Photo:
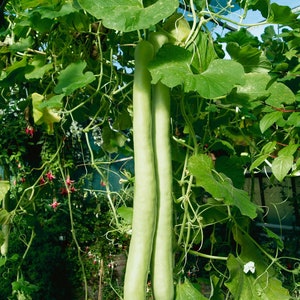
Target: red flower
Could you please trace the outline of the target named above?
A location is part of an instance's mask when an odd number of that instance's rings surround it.
[[[55,177],[50,170],[46,175],[49,181],[53,181],[51,180],[55,179]]]
[[[70,192],[72,193],[76,191],[75,187],[73,186],[72,185],[69,189],[69,193]]]
[[[69,175],[68,177],[67,175],[66,182],[67,186],[69,186],[73,184],[74,182],[74,180],[71,180]]]
[[[52,204],[48,204],[54,209],[55,212],[57,208],[57,207],[61,204],[54,199]]]
[[[68,195],[69,191],[67,188],[60,188],[60,193],[65,196]]]
[[[44,178],[42,176],[39,181],[41,185],[45,184],[46,182]]]
[[[28,125],[25,130],[26,134],[32,137],[33,137],[34,133],[34,128],[32,126]]]

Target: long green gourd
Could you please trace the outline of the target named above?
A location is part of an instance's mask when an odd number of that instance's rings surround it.
[[[173,241],[173,224],[172,215],[173,211],[172,188],[172,167],[170,137],[170,89],[159,81],[157,84],[153,85],[152,104],[153,126],[153,139],[155,158],[156,169],[157,189],[158,210],[157,217],[157,225],[155,234],[151,268],[151,280],[154,299],[159,300],[174,300],[173,263],[173,253],[172,249]],[[149,40],[153,45],[156,53],[162,45],[168,42],[168,38],[162,33],[157,32],[150,35]]]
[[[150,42],[143,40],[136,46],[135,53],[135,69],[133,91],[133,139],[134,143],[135,173],[134,210],[132,224],[132,234],[126,268],[124,287],[124,300],[142,300],[146,298],[146,287],[152,252],[153,240],[156,224],[157,201],[156,192],[156,177],[154,159],[152,130],[151,85],[151,77],[147,67],[148,62],[153,58],[154,52],[152,44]]]

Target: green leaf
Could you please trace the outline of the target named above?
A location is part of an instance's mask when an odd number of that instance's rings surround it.
[[[244,46],[239,46],[238,44],[234,43],[228,43],[226,49],[229,54],[231,58],[235,60],[244,66],[245,72],[250,72],[257,69],[259,65],[262,52],[262,51],[248,44]],[[265,70],[267,71],[271,68],[269,68]]]
[[[241,28],[240,30],[236,31],[231,31],[227,33],[224,37],[218,38],[218,41],[222,42],[231,43],[235,43],[239,45],[239,46],[250,45],[254,47],[258,47],[260,43],[258,38],[250,33],[246,28]]]
[[[286,124],[289,126],[300,127],[300,112],[293,112],[288,118]]]
[[[121,218],[123,218],[126,223],[131,224],[132,224],[133,209],[132,207],[128,207],[122,206],[118,208],[117,211]]]
[[[59,10],[55,9],[55,7],[53,6],[41,6],[34,10],[34,12],[38,12],[41,16],[42,19],[54,19],[68,15],[77,11],[73,6],[71,2],[66,2],[65,4],[61,6]]]
[[[196,91],[203,97],[209,99],[223,96],[229,93],[235,85],[242,84],[244,83],[244,71],[242,65],[234,61],[217,59],[212,61],[206,70],[200,74],[194,74],[191,69],[191,64],[192,54],[188,51],[178,46],[170,45],[165,45],[160,50],[157,55],[155,60],[150,63],[148,67],[152,77],[152,83],[154,84],[160,81],[171,88],[183,84],[185,92]]]
[[[200,74],[187,74],[187,77],[185,78],[184,87],[185,92],[195,91],[199,93],[203,98],[211,99],[223,96],[227,94],[232,90],[234,86],[239,85],[244,83],[244,70],[241,64],[234,61],[217,59],[212,61],[207,70]]]
[[[92,0],[80,0],[78,1],[82,8],[98,19],[102,19],[105,27],[125,32],[133,31],[142,29],[146,29],[155,24],[168,17],[174,13],[178,6],[178,0],[160,0],[156,1],[151,5],[143,8],[142,1],[136,0],[122,0],[114,1],[100,0],[96,1]]]
[[[263,163],[265,162],[265,161],[269,156],[269,154],[265,154],[258,157],[258,158],[254,160],[254,161],[251,165],[250,167],[250,171],[252,171],[257,168]]]
[[[127,137],[120,132],[113,130],[107,125],[102,129],[102,133],[103,143],[101,146],[103,149],[104,150],[110,153],[113,153],[118,152],[119,148],[123,147],[124,146],[127,139]]]
[[[263,133],[268,129],[275,123],[280,119],[282,118],[282,112],[278,111],[274,111],[276,112],[272,112],[265,115],[264,116],[261,120],[259,124],[261,132]]]
[[[55,5],[59,4],[59,0],[21,0],[20,3],[22,7],[24,10],[30,8],[41,6],[50,5]]]
[[[288,290],[282,287],[281,282],[277,279],[278,273],[270,264],[262,252],[257,247],[250,236],[236,227],[233,227],[232,232],[235,240],[241,247],[240,256],[234,257],[231,253],[227,261],[227,265],[230,275],[225,284],[230,291],[234,299],[268,300],[279,299],[286,300],[290,299]],[[251,261],[255,263],[255,273],[253,274],[250,272],[246,274],[243,270],[245,264]]]
[[[299,146],[299,144],[290,144],[288,145],[283,148],[278,152],[278,156],[290,156],[294,155],[294,153],[298,150]]]
[[[200,73],[206,70],[211,62],[215,59],[219,57],[217,56],[213,40],[210,34],[200,31],[195,42],[196,45],[198,50],[201,55],[194,55],[193,57],[192,66]],[[194,48],[194,45],[190,46]]]
[[[155,84],[159,81],[172,88],[183,83],[187,74],[192,74],[190,68],[190,64],[192,60],[192,53],[181,47],[173,45],[164,45],[158,52],[155,59],[150,63],[148,67],[152,77],[152,83]]]
[[[298,15],[293,13],[290,7],[278,5],[277,3],[272,3],[270,7],[270,12],[268,17],[267,20],[268,23],[285,25],[289,25],[291,26],[295,25],[297,21]]]
[[[186,277],[183,283],[178,283],[176,286],[176,296],[175,300],[196,300],[194,299],[201,300],[207,300],[207,298],[200,293],[201,292],[197,290],[187,278]]]
[[[255,218],[257,214],[257,206],[249,200],[250,198],[246,191],[239,189],[235,188],[232,184],[231,180],[223,174],[216,172],[213,168],[212,160],[209,156],[202,154],[196,156],[192,156],[189,160],[188,167],[189,171],[196,177],[196,185],[202,187],[217,200],[222,201],[226,204],[237,207],[240,210],[241,214],[247,216],[251,218]]]
[[[261,148],[261,153],[264,154],[269,154],[275,151],[276,149],[276,145],[277,145],[276,141],[271,141],[269,142],[263,146],[262,150]]]
[[[282,300],[286,300],[290,299],[288,291],[282,287],[281,282],[277,278],[270,276],[267,272],[262,276],[258,278],[252,274],[245,274],[243,271],[243,262],[246,263],[250,261],[254,261],[256,266],[259,264],[265,265],[262,260],[258,255],[257,250],[254,255],[248,256],[244,256],[244,260],[242,261],[236,258],[231,254],[230,254],[227,262],[227,266],[231,275],[225,284],[230,291],[234,299],[269,300],[279,299]]]
[[[268,90],[270,92],[270,96],[266,101],[267,104],[274,107],[278,107],[278,108],[282,107],[282,104],[292,104],[294,103],[296,99],[294,93],[285,84],[276,82],[272,84]]]
[[[20,51],[21,52],[26,50],[32,46],[34,42],[31,36],[28,37],[24,39],[21,39],[17,42],[11,45],[9,48],[11,51],[16,52]]]
[[[245,74],[245,82],[244,84],[237,87],[237,91],[236,92],[238,97],[245,103],[245,99],[249,101],[248,106],[252,107],[251,101],[252,103],[256,100],[262,100],[267,98],[270,94],[270,92],[266,90],[266,87],[268,83],[271,79],[269,75],[268,74],[254,73],[247,73],[249,74]]]
[[[62,71],[58,78],[58,83],[54,89],[55,93],[60,94],[64,93],[65,95],[69,95],[74,91],[79,88],[83,87],[87,85],[95,80],[95,77],[93,73],[89,71],[85,73],[83,73],[84,70],[86,66],[87,65],[85,61],[78,61],[78,62],[70,64],[67,68]]]
[[[266,233],[268,237],[274,240],[275,240],[276,243],[279,250],[282,251],[284,248],[284,243],[282,239],[276,234],[272,231],[266,227],[263,227],[263,228]]]
[[[6,224],[8,224],[10,220],[11,216],[11,215],[8,211],[4,209],[0,209],[0,223],[1,225]]]
[[[291,169],[293,165],[294,158],[292,155],[286,156],[287,155],[282,155],[275,158],[272,163],[272,172],[276,179],[281,182],[286,176]]]
[[[7,257],[5,256],[1,256],[0,259],[0,267],[4,265],[5,265],[6,261],[7,261]],[[2,243],[0,239],[0,244],[4,243],[3,242]]]
[[[58,109],[62,107],[62,99],[63,99],[65,95],[63,94],[59,94],[61,95],[55,95],[51,97],[45,101],[42,101],[39,105],[39,109],[49,108],[53,108]]]
[[[2,201],[5,197],[10,188],[10,184],[9,181],[1,180],[0,181],[0,201]]]
[[[36,55],[33,59],[28,65],[25,70],[26,74],[25,73],[25,78],[29,80],[32,79],[38,79],[42,78],[44,74],[53,68],[52,64],[47,63],[46,61],[46,57],[43,55]]]

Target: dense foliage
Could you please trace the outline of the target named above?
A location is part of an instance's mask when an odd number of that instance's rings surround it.
[[[106,299],[123,298],[123,259],[130,245],[133,208],[135,176],[132,161],[139,144],[133,145],[132,117],[134,108],[132,98],[135,66],[134,51],[141,40],[147,40],[153,32],[163,33],[168,40],[145,67],[151,76],[151,85],[162,84],[170,91],[170,136],[172,160],[173,202],[173,277],[176,299],[201,299],[211,295],[211,299],[287,299],[299,296],[299,257],[283,243],[282,237],[268,229],[264,229],[264,243],[252,230],[255,219],[261,221],[263,210],[243,188],[245,175],[251,177],[268,167],[271,184],[279,184],[289,177],[300,176],[299,144],[300,94],[299,42],[300,26],[298,15],[289,8],[266,0],[204,1],[157,0],[153,1],[123,0],[118,1],[8,0],[0,6],[0,120],[1,124],[0,151],[1,180],[0,185],[0,222],[2,226],[0,268],[0,294],[9,299],[87,299],[95,297]],[[259,24],[244,24],[248,11],[258,11],[263,21]],[[264,24],[264,33],[259,37],[252,35],[249,28]],[[146,296],[152,298],[150,273]],[[203,284],[212,286],[208,294],[203,291]],[[239,16],[238,22],[230,17],[233,11]],[[147,178],[139,178],[139,182],[149,183]],[[144,157],[146,165],[150,157]]]

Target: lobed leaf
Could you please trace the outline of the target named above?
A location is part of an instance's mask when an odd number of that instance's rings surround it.
[[[244,83],[244,70],[241,64],[231,60],[226,60],[216,59],[211,62],[206,70],[199,74],[195,74],[192,72],[191,65],[192,54],[188,51],[180,47],[172,45],[165,45],[159,51],[155,60],[149,64],[149,70],[151,74],[153,84],[157,83],[159,80],[170,88],[183,84],[185,92],[196,91],[204,98],[211,99],[220,97],[230,93],[234,86]]]
[[[79,5],[97,19],[103,19],[103,25],[108,28],[120,31],[127,32],[148,28],[173,14],[177,8],[179,2],[176,0],[159,0],[147,7],[143,7],[142,1],[136,0],[124,0],[114,1],[100,0],[96,1],[92,0],[79,0]]]
[[[60,94],[64,93],[65,95],[69,95],[77,89],[83,87],[87,85],[95,80],[95,77],[93,73],[89,71],[85,73],[83,73],[84,70],[86,66],[87,65],[85,61],[79,61],[74,63],[73,63],[66,67],[61,73],[58,78],[58,83],[54,89],[55,93]]]

